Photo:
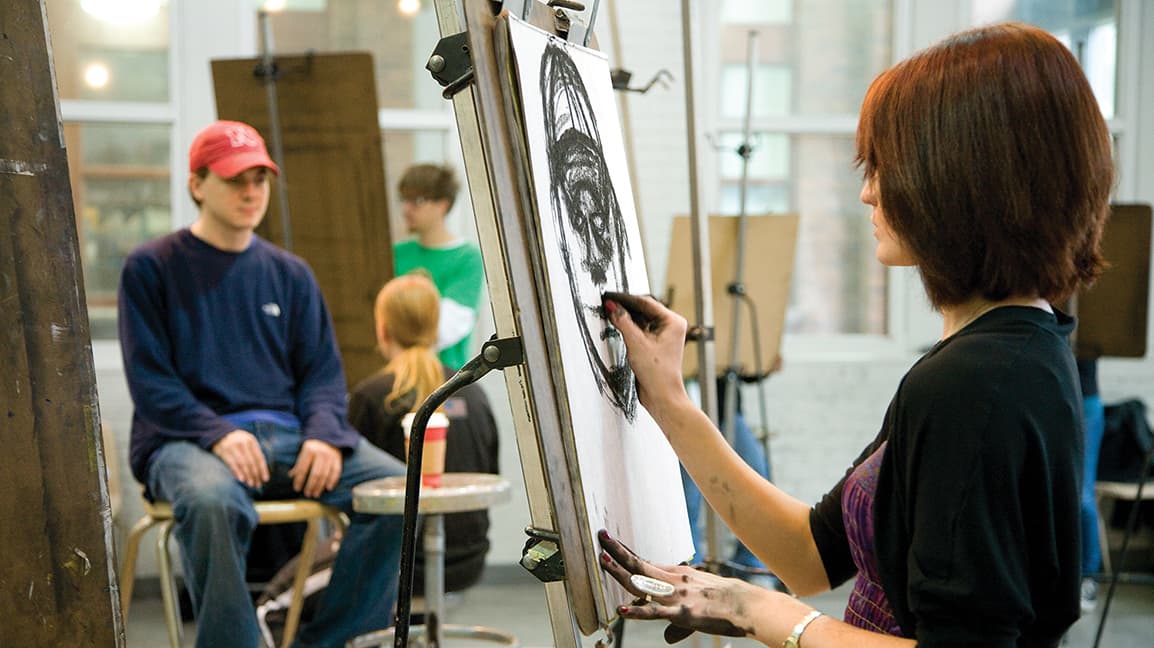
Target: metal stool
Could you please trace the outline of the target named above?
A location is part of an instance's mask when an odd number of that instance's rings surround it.
[[[1102,559],[1102,572],[1110,575],[1113,571],[1111,560],[1111,552],[1106,520],[1110,518],[1115,502],[1119,500],[1130,501],[1138,504],[1138,491],[1139,483],[1097,481],[1095,485],[1095,491],[1098,513],[1098,533]],[[1142,501],[1154,500],[1154,480],[1146,482],[1142,490]]]
[[[290,645],[298,628],[302,607],[305,582],[311,572],[320,532],[320,522],[328,518],[342,533],[348,525],[339,510],[311,499],[258,501],[254,503],[259,525],[308,522],[300,554],[298,569],[293,584],[292,602],[287,615],[282,645],[286,648]],[[134,585],[135,565],[141,539],[150,528],[159,527],[156,546],[161,590],[171,648],[180,648],[182,625],[177,604],[176,585],[168,549],[168,542],[174,521],[171,505],[166,502],[150,502],[144,500],[145,515],[137,522],[129,533],[121,576],[121,610],[126,623]]]
[[[484,509],[510,499],[509,482],[497,475],[478,473],[443,473],[441,487],[421,487],[419,511],[424,517],[425,589],[426,614],[435,614],[439,624],[438,633],[440,637],[490,641],[514,648],[519,648],[519,640],[511,634],[485,627],[444,624],[444,562],[445,542],[443,514]],[[405,476],[398,476],[369,481],[353,488],[353,509],[361,513],[384,514],[404,514]],[[392,646],[394,629],[388,628],[355,637],[346,644],[346,648],[372,648]],[[411,630],[410,639],[428,634],[428,626],[414,626]]]

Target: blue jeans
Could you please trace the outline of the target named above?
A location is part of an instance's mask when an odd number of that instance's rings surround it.
[[[702,502],[703,498],[699,489],[682,466],[681,474],[687,509],[695,552],[693,563],[702,562],[707,555],[707,540],[705,536]],[[769,468],[763,444],[754,436],[742,413],[736,412],[734,422],[734,449],[748,464],[764,477],[769,478]],[[738,540],[731,560],[736,564],[747,567],[764,569],[765,565],[746,547]]]
[[[258,422],[243,426],[257,437],[269,466],[271,480],[261,488],[252,489],[237,481],[221,459],[192,442],[174,441],[163,445],[152,457],[148,470],[148,489],[153,497],[172,503],[175,520],[174,533],[181,546],[185,581],[190,593],[197,620],[197,648],[220,647],[256,648],[262,644],[252,601],[245,582],[246,556],[257,520],[253,500],[304,497],[292,489],[288,471],[296,461],[303,439],[298,429],[265,422]],[[316,499],[344,511],[351,521],[332,570],[332,577],[313,620],[301,629],[294,646],[343,647],[349,638],[391,625],[398,584],[402,517],[359,514],[352,511],[352,487],[368,480],[404,474],[405,465],[362,439],[355,450],[344,457],[341,477],[335,488]]]
[[[1085,433],[1084,467],[1081,502],[1082,572],[1083,576],[1094,574],[1100,570],[1102,556],[1098,533],[1098,514],[1094,489],[1101,443],[1104,432],[1104,407],[1099,394],[1083,398]]]

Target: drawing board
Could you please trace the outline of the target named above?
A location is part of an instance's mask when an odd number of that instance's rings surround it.
[[[743,304],[739,310],[740,321],[737,372],[743,377],[756,375],[758,365],[763,375],[773,367],[779,356],[789,298],[799,219],[796,214],[748,215],[746,222],[742,276],[746,294],[755,306],[761,356],[757,357],[754,342],[754,326],[748,306]],[[733,297],[727,293],[727,286],[733,281],[738,240],[739,220],[736,216],[710,215],[709,220],[709,235],[715,344],[718,372],[725,373],[731,360],[732,348]],[[691,223],[687,215],[674,218],[670,247],[665,294],[671,309],[693,322],[695,295],[692,266],[684,261],[692,258]],[[697,355],[687,350],[683,364],[683,375],[694,378],[697,373]]]
[[[691,558],[693,551],[677,459],[655,422],[637,401],[636,387],[619,334],[604,320],[600,297],[604,291],[650,292],[620,127],[606,56],[576,45],[509,16],[506,51],[518,102],[511,128],[520,129],[532,208],[529,227],[542,276],[538,278],[551,357],[558,362],[552,376],[563,429],[570,432],[571,485],[579,490],[578,511],[589,576],[596,591],[602,622],[615,617],[614,609],[632,597],[598,569],[596,534],[603,527],[648,559],[661,563],[676,563]]]
[[[1078,324],[1075,338],[1075,351],[1080,358],[1117,357],[1143,357],[1146,352],[1150,260],[1151,252],[1151,206],[1147,204],[1112,204],[1110,218],[1103,233],[1102,252],[1109,266],[1092,286],[1078,294],[1076,310]]]

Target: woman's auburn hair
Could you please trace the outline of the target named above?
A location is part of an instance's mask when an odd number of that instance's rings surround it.
[[[383,325],[386,333],[400,350],[380,371],[394,376],[393,388],[385,398],[385,407],[392,408],[414,396],[412,407],[420,405],[430,394],[444,382],[444,373],[438,357],[434,350],[439,322],[439,293],[430,279],[420,274],[406,274],[388,281],[377,294],[374,307],[374,315],[378,327]]]
[[[1114,176],[1110,135],[1088,81],[1072,53],[1046,31],[1020,23],[1006,23],[960,32],[894,66],[875,78],[864,99],[856,138],[857,162],[868,180],[875,180],[879,204],[891,228],[913,254],[932,304],[937,307],[961,304],[977,295],[990,300],[1036,295],[1057,304],[1094,280],[1106,266],[1099,249]]]

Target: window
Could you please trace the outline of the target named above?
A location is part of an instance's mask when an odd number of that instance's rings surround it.
[[[1070,48],[1081,63],[1095,93],[1104,116],[1108,119],[1115,116],[1117,55],[1117,11],[1114,0],[1081,0],[1077,2],[1054,2],[1050,0],[973,0],[972,20],[975,25],[1003,21],[1022,21],[1037,25],[1049,31]]]
[[[109,101],[164,102],[169,100],[168,68],[169,62],[169,20],[167,2],[163,0],[47,0],[46,5],[52,40],[55,70],[61,99],[75,99]]]
[[[115,338],[116,295],[120,272],[127,254],[138,245],[171,230],[169,128],[164,125],[73,123],[65,126],[72,186],[79,232],[79,239],[92,338]]]
[[[307,0],[45,0],[65,133],[93,339],[116,339],[116,288],[125,255],[138,244],[193,221],[197,213],[185,193],[185,148],[194,134],[216,116],[208,61],[217,58],[246,58],[260,55],[261,32],[269,32],[275,53],[331,52],[367,50],[373,53],[390,199],[400,173],[412,162],[454,162],[462,173],[451,104],[440,97],[441,89],[423,68],[439,35],[432,2],[358,2]],[[466,237],[475,237],[468,199],[451,214],[451,226]],[[268,13],[267,30],[257,11],[265,5],[280,4],[284,9]],[[393,200],[394,228],[400,220],[400,208]],[[213,29],[213,38],[206,38],[205,29]]]
[[[790,300],[786,318],[787,334],[887,334],[887,271],[873,259],[874,243],[867,207],[859,203],[860,175],[852,166],[856,115],[869,82],[891,63],[891,10],[888,2],[863,3],[850,0],[815,3],[724,1],[721,7],[714,65],[719,77],[714,117],[717,181],[715,207],[720,214],[740,214],[742,162],[737,150],[742,141],[750,62],[754,64],[750,157],[746,190],[746,214],[796,212],[801,216]],[[756,47],[751,57],[748,43]]]
[[[168,6],[164,0],[47,0],[46,5],[56,75],[62,110],[91,333],[93,339],[116,339],[116,293],[123,259],[136,245],[172,229],[171,193],[171,154],[170,97],[169,70],[170,37]]]

